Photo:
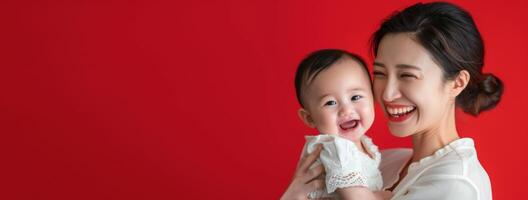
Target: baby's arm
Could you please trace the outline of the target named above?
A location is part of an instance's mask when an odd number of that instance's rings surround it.
[[[392,192],[388,191],[379,191],[373,192],[368,189],[369,188],[363,187],[348,187],[344,188],[341,188],[337,189],[337,192],[343,200],[389,200],[392,196]]]

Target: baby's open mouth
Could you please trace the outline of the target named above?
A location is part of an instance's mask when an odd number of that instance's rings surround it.
[[[357,127],[359,123],[359,120],[349,120],[351,121],[347,121],[343,123],[342,123],[339,125],[341,129],[345,130],[352,129]]]

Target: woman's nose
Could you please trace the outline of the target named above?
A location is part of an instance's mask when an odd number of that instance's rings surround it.
[[[389,102],[390,102],[401,97],[401,92],[400,94],[398,83],[393,81],[387,81],[385,87],[383,91],[382,97],[384,101]]]

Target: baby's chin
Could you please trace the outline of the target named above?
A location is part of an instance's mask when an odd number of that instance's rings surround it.
[[[338,135],[353,142],[358,142],[365,133],[366,132],[362,126],[358,126],[353,130],[343,130],[338,127],[340,129],[336,130],[330,131],[323,132],[325,131],[321,131],[322,134],[334,135]]]

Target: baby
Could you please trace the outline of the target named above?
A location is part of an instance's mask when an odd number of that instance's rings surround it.
[[[303,156],[314,151],[318,144],[323,144],[323,149],[318,160],[311,168],[323,163],[326,173],[325,177],[319,177],[325,180],[326,190],[311,192],[308,198],[340,198],[334,191],[339,188],[363,187],[375,191],[381,190],[382,184],[382,177],[378,168],[381,157],[377,147],[365,133],[372,125],[374,117],[372,86],[369,73],[363,60],[358,56],[342,50],[328,49],[317,51],[311,54],[301,62],[297,70],[295,81],[296,92],[297,98],[302,108],[298,111],[298,115],[307,126],[317,129],[322,134],[315,136],[305,136],[307,141],[304,147]]]

